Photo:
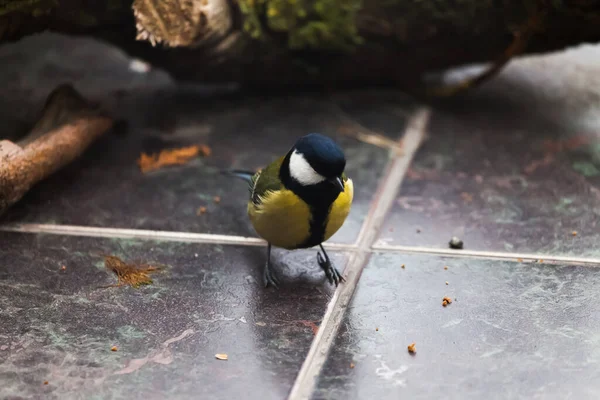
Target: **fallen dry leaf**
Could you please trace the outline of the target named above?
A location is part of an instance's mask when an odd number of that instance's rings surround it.
[[[219,360],[228,360],[228,355],[223,353],[217,353],[219,354],[215,354],[215,358]]]
[[[142,172],[145,173],[159,169],[166,166],[178,165],[182,165],[188,162],[192,159],[200,155],[205,156],[210,156],[211,150],[207,145],[195,145],[176,149],[166,149],[157,154],[150,154],[142,153],[138,160],[138,164]]]
[[[413,354],[416,353],[416,342],[415,344],[414,342],[409,345],[408,346],[408,352]]]
[[[105,256],[105,267],[115,273],[118,279],[117,287],[126,284],[136,288],[142,285],[147,285],[152,283],[152,280],[149,276],[149,274],[157,271],[161,268],[148,265],[142,265],[128,264],[124,262],[119,258],[115,256]]]

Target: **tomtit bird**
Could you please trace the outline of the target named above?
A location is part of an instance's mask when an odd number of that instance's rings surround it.
[[[345,174],[346,159],[342,151],[333,140],[320,134],[312,133],[300,138],[286,155],[281,157],[259,172],[232,171],[233,174],[249,182],[250,196],[247,211],[252,224],[258,235],[268,242],[266,263],[263,278],[265,286],[271,285],[277,287],[278,281],[271,268],[270,258],[271,246],[279,247],[290,250],[319,246],[322,252],[317,253],[318,264],[324,271],[330,283],[337,286],[343,279],[340,273],[333,265],[321,244],[330,238],[341,227],[350,211],[353,195],[353,183]]]

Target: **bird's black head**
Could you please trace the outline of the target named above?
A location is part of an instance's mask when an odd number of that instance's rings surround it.
[[[342,177],[346,164],[346,160],[343,152],[337,144],[331,139],[319,134],[313,133],[302,137],[297,141],[286,157],[286,161],[289,175],[283,177],[295,184],[305,187],[312,187],[316,185],[320,187],[327,184],[332,185],[339,191],[344,191],[344,186]]]

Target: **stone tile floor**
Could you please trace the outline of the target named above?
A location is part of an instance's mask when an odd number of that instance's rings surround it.
[[[421,105],[391,90],[365,90],[325,95],[305,94],[276,98],[234,95],[225,90],[176,87],[167,76],[98,43],[45,35],[0,49],[0,117],[6,120],[4,138],[22,132],[52,86],[71,79],[85,95],[98,99],[130,122],[126,135],[108,135],[92,147],[83,158],[35,188],[0,221],[0,398],[182,399],[193,398],[319,399],[368,398],[531,399],[597,399],[600,393],[600,313],[594,302],[599,281],[600,161],[600,47],[586,46],[555,55],[518,60],[487,86],[449,101]],[[312,130],[332,135],[345,148],[357,193],[351,217],[329,244],[331,255],[348,280],[336,289],[328,285],[316,262],[316,250],[274,253],[284,283],[280,290],[264,289],[259,283],[265,253],[245,217],[246,187],[219,174],[223,167],[256,169],[287,150],[296,137]],[[200,142],[213,148],[212,156],[181,166],[143,175],[135,164],[140,152]],[[131,261],[163,265],[150,286],[110,287],[118,280],[102,264],[106,253]],[[349,133],[382,134],[395,145],[380,147],[353,138]],[[446,242],[455,234],[465,240],[464,250],[450,250]],[[228,353],[228,361],[216,360],[215,353]],[[415,342],[417,353],[410,355],[406,346]],[[454,300],[446,308],[441,305],[445,295]],[[207,208],[205,215],[195,215],[201,205]]]

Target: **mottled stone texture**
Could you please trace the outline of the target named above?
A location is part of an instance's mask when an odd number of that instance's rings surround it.
[[[262,288],[260,271],[264,261],[264,249],[259,247],[232,247],[34,235],[0,234],[0,322],[0,398],[123,398],[257,398],[282,399],[291,387],[323,315],[330,293],[324,275],[317,265],[314,251],[276,252],[273,259],[285,283],[279,292]],[[153,284],[135,289],[129,286],[106,287],[117,283],[116,276],[104,268],[102,254],[115,254],[130,262],[142,262],[164,266],[163,270],[153,275]],[[229,361],[215,360],[215,353],[228,353]],[[342,269],[346,257],[331,253]]]
[[[407,175],[392,212],[380,236],[380,243],[435,247],[445,247],[453,235],[463,238],[466,249],[517,252],[535,252],[558,255],[599,257],[600,253],[597,244],[600,238],[600,131],[599,126],[600,100],[600,50],[596,47],[585,48],[544,59],[530,59],[515,63],[500,78],[470,95],[437,105],[429,129],[429,138],[418,153]]]
[[[600,397],[600,337],[597,328],[600,323],[600,313],[594,305],[600,278],[598,268],[563,265],[528,265],[510,262],[386,254],[374,256],[364,272],[323,372],[313,399],[365,399],[369,398],[452,399],[592,399]],[[416,354],[410,355],[406,346],[416,342]],[[445,295],[453,300],[446,308],[441,305]]]

